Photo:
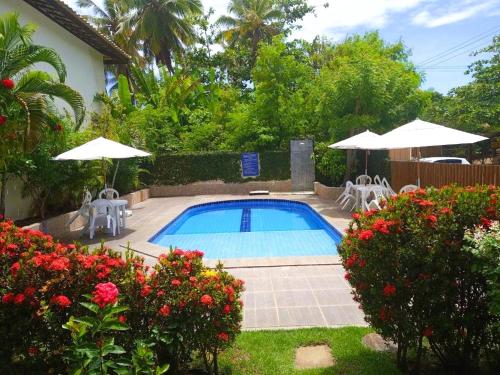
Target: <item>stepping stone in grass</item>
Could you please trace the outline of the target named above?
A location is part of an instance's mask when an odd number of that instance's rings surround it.
[[[295,358],[295,369],[301,369],[324,368],[333,366],[335,363],[334,359],[331,354],[329,346],[325,345],[316,345],[312,346],[306,346],[300,347],[296,349]]]
[[[391,341],[385,341],[379,334],[375,333],[369,333],[362,338],[362,343],[367,347],[375,351],[386,351],[397,352],[397,345]]]

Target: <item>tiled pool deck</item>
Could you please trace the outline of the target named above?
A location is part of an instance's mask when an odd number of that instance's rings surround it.
[[[350,287],[343,278],[344,270],[340,264],[338,256],[302,256],[297,257],[244,258],[238,259],[224,259],[223,263],[229,271],[246,282],[246,290],[243,295],[244,305],[244,321],[243,325],[245,329],[260,329],[323,326],[366,325],[361,311],[350,295]],[[148,239],[188,207],[197,204],[215,201],[235,199],[248,199],[248,196],[222,195],[152,198],[132,207],[133,215],[127,219],[127,227],[118,237],[98,237],[92,241],[84,240],[88,244],[98,244],[103,238],[108,246],[118,249],[128,246],[146,256],[146,262],[154,263],[155,257],[166,250],[162,247],[149,243]],[[273,194],[259,198],[288,199],[307,203],[340,231],[344,231],[350,220],[350,215],[339,210],[332,201],[319,199],[316,195],[298,194]],[[214,265],[217,261],[207,260],[207,265]]]

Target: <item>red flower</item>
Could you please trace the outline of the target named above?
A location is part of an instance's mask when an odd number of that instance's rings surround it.
[[[7,121],[7,117],[2,115],[0,115],[0,125],[4,125]]]
[[[50,300],[50,303],[58,306],[61,308],[68,308],[72,304],[71,300],[67,297],[63,295],[55,295],[57,296],[53,296]]]
[[[490,228],[492,224],[492,221],[490,219],[483,217],[480,218],[480,219],[482,226],[486,229]]]
[[[31,287],[27,287],[24,292],[25,295],[29,297],[32,297],[34,294],[36,290],[35,288]]]
[[[171,285],[176,287],[181,285],[181,281],[177,279],[175,279],[171,281]]]
[[[13,276],[15,276],[19,270],[20,268],[20,264],[19,262],[15,262],[15,264],[14,262],[10,268],[10,271]]]
[[[57,123],[54,127],[54,131],[59,132],[63,130],[63,126],[59,123]]]
[[[451,209],[447,207],[443,208],[439,211],[443,214],[444,214],[448,215],[451,214]]]
[[[431,214],[426,216],[426,220],[431,224],[435,224],[437,221],[438,220],[436,215]]]
[[[352,253],[347,259],[345,263],[346,270],[347,269],[348,269],[355,265],[357,261],[359,256],[357,253]]]
[[[120,315],[118,318],[119,322],[123,324],[125,324],[127,320],[126,316],[124,315]]]
[[[28,351],[28,354],[33,357],[34,356],[38,355],[39,351],[38,347],[34,346],[30,346],[27,351]]]
[[[98,305],[101,309],[108,305],[112,305],[116,303],[118,299],[119,292],[115,284],[110,282],[105,283],[101,283],[97,284],[93,292],[93,296],[92,301]]]
[[[223,311],[225,315],[230,314],[231,308],[231,306],[229,305],[225,305]]]
[[[14,80],[7,78],[1,80],[1,83],[5,89],[10,90],[14,88],[15,86]]]
[[[352,277],[350,273],[348,272],[346,272],[344,276],[344,277],[346,280],[350,280]]]
[[[364,240],[362,241],[367,241],[371,239],[374,235],[372,231],[370,230],[362,230],[359,235],[359,239]]]
[[[181,256],[184,255],[184,251],[180,249],[175,249],[173,252],[173,254],[177,256]]]
[[[356,220],[360,220],[361,219],[361,215],[358,213],[353,213],[352,216],[352,218]]]
[[[423,329],[422,334],[425,337],[429,337],[433,335],[433,331],[432,327],[428,326]]]
[[[213,299],[210,295],[204,294],[200,299],[201,303],[205,305],[211,305],[213,303]]]
[[[382,321],[386,321],[390,319],[390,314],[389,310],[388,310],[384,307],[382,307],[379,312],[379,317]]]
[[[219,339],[226,342],[229,340],[229,335],[227,333],[223,332],[222,332],[217,335],[218,339]]]
[[[166,317],[170,315],[170,307],[167,305],[163,305],[159,310],[159,314],[164,317]]]
[[[140,293],[141,296],[144,297],[148,296],[152,291],[152,287],[149,285],[147,284],[143,286]]]
[[[60,257],[60,258],[53,260],[48,267],[48,270],[55,271],[62,271],[67,270],[69,269],[70,261],[68,258],[64,257]]]
[[[386,234],[390,234],[389,226],[393,225],[395,223],[392,221],[387,221],[384,219],[376,219],[372,226],[372,229],[379,232],[380,233]]]
[[[366,265],[366,260],[364,259],[360,259],[358,263],[358,264],[360,268],[364,268]]]
[[[2,303],[6,304],[13,303],[14,301],[14,297],[15,297],[13,293],[8,293],[2,296]]]
[[[421,199],[423,200],[416,200],[418,204],[422,207],[429,207],[434,206],[434,203],[432,201]]]
[[[394,295],[396,293],[396,289],[395,285],[391,284],[392,283],[387,283],[384,288],[383,291],[383,295],[387,297]]]

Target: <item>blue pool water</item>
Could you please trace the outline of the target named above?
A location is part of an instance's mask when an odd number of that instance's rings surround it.
[[[337,245],[343,236],[307,204],[294,201],[265,199],[214,202],[190,207],[151,238],[149,242],[166,247],[175,247],[192,250],[199,249],[205,252],[205,257],[215,259],[253,257],[301,256],[322,255],[337,255]]]

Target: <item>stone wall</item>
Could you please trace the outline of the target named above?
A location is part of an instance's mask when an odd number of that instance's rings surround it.
[[[323,199],[329,199],[333,200],[337,199],[340,194],[344,191],[344,188],[340,187],[330,187],[322,184],[318,182],[314,182],[314,191],[316,195]]]
[[[290,192],[292,188],[291,184],[291,180],[285,180],[281,181],[251,181],[243,183],[225,183],[222,181],[209,181],[192,183],[192,184],[168,186],[164,185],[160,186],[150,186],[150,197],[156,197],[183,196],[222,194],[232,194],[243,195],[247,194],[251,191],[260,190],[267,190],[271,192]]]

